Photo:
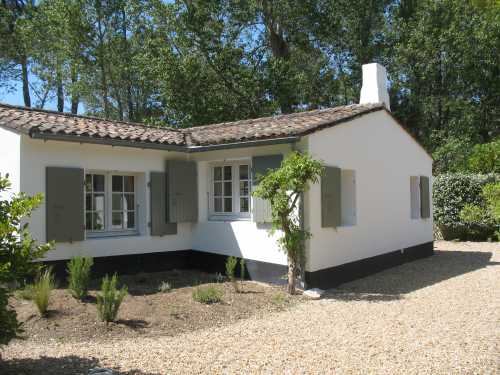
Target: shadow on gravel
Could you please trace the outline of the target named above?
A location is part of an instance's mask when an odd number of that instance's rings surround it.
[[[323,298],[347,301],[391,301],[404,298],[404,295],[449,279],[458,276],[489,266],[498,266],[500,262],[491,262],[492,252],[441,251],[436,250],[434,255],[429,257],[402,264],[367,277],[343,284],[336,288],[328,290]]]
[[[89,370],[96,367],[100,367],[99,361],[95,358],[84,358],[76,356],[68,356],[59,358],[51,357],[42,357],[38,359],[15,359],[4,361],[0,359],[0,374],[5,375],[37,375],[41,374],[62,375],[87,375]],[[158,373],[151,373],[138,370],[125,371],[125,372],[113,369],[113,375],[161,375]]]

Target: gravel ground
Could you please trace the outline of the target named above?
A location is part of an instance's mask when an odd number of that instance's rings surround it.
[[[460,243],[436,242],[436,256],[403,265],[331,290],[323,300],[300,303],[288,310],[263,317],[255,317],[214,329],[199,330],[173,337],[141,338],[111,341],[97,345],[91,342],[42,345],[32,342],[15,342],[4,350],[0,373],[15,374],[43,373],[58,374],[82,374],[96,365],[115,368],[115,374],[136,374],[241,373],[265,373],[406,374],[500,374],[500,245],[488,243]]]

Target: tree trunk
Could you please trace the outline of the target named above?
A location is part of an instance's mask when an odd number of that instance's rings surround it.
[[[71,76],[72,85],[71,104],[71,113],[74,114],[78,114],[79,98],[78,90],[75,89],[78,79],[78,75],[76,69],[77,68],[72,67]]]
[[[288,258],[288,284],[287,289],[288,293],[292,295],[295,294],[296,290],[295,285],[296,280],[297,266],[295,261],[289,257]]]
[[[64,112],[64,93],[62,81],[59,71],[57,74],[57,108],[59,112]]]
[[[28,68],[27,59],[24,55],[21,59],[22,77],[23,96],[24,100],[24,105],[27,107],[31,107],[31,101],[29,87],[29,81]]]

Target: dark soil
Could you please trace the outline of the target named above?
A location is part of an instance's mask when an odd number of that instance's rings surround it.
[[[120,284],[127,285],[129,294],[122,303],[116,322],[106,324],[98,319],[95,297],[99,287],[99,280],[94,280],[89,297],[84,301],[75,300],[67,289],[60,288],[53,291],[50,299],[49,312],[46,317],[40,317],[33,302],[12,297],[11,304],[17,312],[19,321],[23,322],[24,336],[29,340],[41,342],[73,342],[106,340],[117,338],[164,335],[171,336],[194,330],[225,325],[255,315],[281,310],[303,298],[298,295],[289,298],[281,287],[266,285],[249,281],[239,283],[241,292],[236,293],[230,282],[215,282],[215,275],[190,270],[174,271],[133,275],[120,277]],[[209,305],[196,302],[192,297],[193,289],[200,286],[213,286],[224,291],[223,302]],[[159,292],[158,288],[162,281],[168,281],[174,288],[169,292]]]

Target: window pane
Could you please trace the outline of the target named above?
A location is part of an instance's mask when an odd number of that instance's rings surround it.
[[[113,212],[112,215],[112,227],[115,228],[122,228],[123,226],[123,213],[121,212]]]
[[[231,196],[232,194],[232,182],[225,182],[224,185],[224,196]]]
[[[134,192],[134,177],[132,176],[124,176],[124,191],[127,192]]]
[[[85,189],[87,192],[91,192],[92,190],[92,175],[90,174],[86,174],[85,179]]]
[[[214,180],[222,180],[222,168],[220,167],[215,167],[214,170]]]
[[[215,182],[214,185],[214,196],[222,196],[222,182]]]
[[[249,207],[248,202],[249,202],[248,198],[240,198],[240,212],[247,212],[249,211]]]
[[[239,169],[240,179],[241,180],[247,180],[248,178],[248,165],[240,165]]]
[[[102,212],[93,212],[93,230],[103,230],[104,228],[104,213]]]
[[[135,212],[133,211],[129,211],[126,215],[126,221],[125,226],[127,229],[131,229],[135,228]]]
[[[86,230],[92,230],[92,216],[93,214],[89,212],[87,212],[85,216],[85,226]]]
[[[91,211],[92,209],[92,194],[86,194],[86,200],[85,207],[86,211]]]
[[[122,210],[123,208],[123,203],[122,194],[116,194],[116,193],[112,195],[112,210]]]
[[[225,166],[224,169],[224,180],[231,180],[232,178],[232,170],[231,166]]]
[[[248,196],[249,192],[248,185],[249,184],[248,181],[240,181],[240,196]]]
[[[93,175],[93,188],[94,192],[104,192],[105,188],[105,180],[104,175]]]
[[[124,194],[124,202],[123,200],[124,205],[123,209],[126,210],[134,210],[134,194]]]
[[[104,211],[105,207],[105,205],[104,203],[105,199],[104,194],[94,194],[93,197],[93,210],[100,211]]]
[[[122,192],[123,190],[123,176],[112,176],[112,191],[115,192]]]
[[[224,212],[232,212],[232,198],[224,198]]]
[[[217,212],[222,212],[222,198],[214,198],[214,211]]]

